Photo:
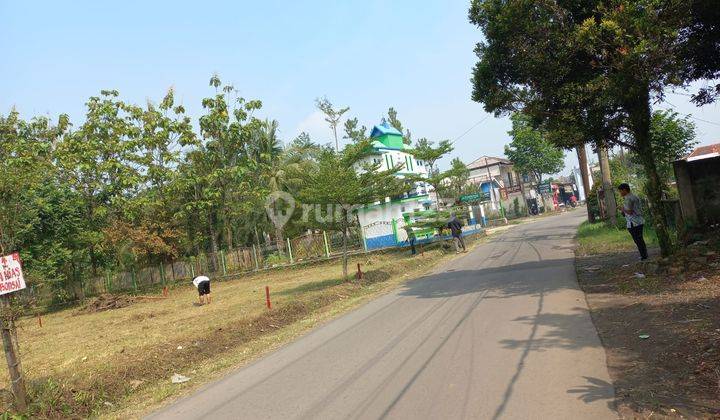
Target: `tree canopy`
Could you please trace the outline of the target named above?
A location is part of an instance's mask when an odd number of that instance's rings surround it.
[[[651,102],[662,98],[666,88],[683,85],[696,78],[705,77],[708,73],[688,71],[688,32],[697,16],[684,0],[633,0],[566,2],[539,2],[488,0],[473,0],[469,12],[470,21],[478,26],[485,34],[485,40],[479,43],[475,50],[479,60],[473,71],[473,99],[483,103],[487,111],[502,114],[521,110],[532,117],[536,125],[544,125],[551,140],[561,147],[571,147],[580,143],[593,143],[597,145],[622,145],[637,152],[648,175],[648,198],[657,217],[653,218],[663,254],[668,254],[671,250],[661,198],[661,181],[656,167],[655,154],[650,137]]]
[[[540,184],[543,174],[553,174],[559,172],[564,166],[564,152],[548,140],[542,131],[533,127],[528,117],[520,113],[516,113],[511,116],[512,128],[508,133],[513,139],[505,148],[505,154],[518,172],[526,174],[532,174]]]

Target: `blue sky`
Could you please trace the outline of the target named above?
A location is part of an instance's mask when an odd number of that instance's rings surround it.
[[[290,140],[301,131],[307,131],[316,142],[328,143],[332,135],[314,105],[314,98],[325,95],[338,106],[351,106],[350,116],[357,116],[366,127],[378,123],[390,105],[397,109],[401,120],[413,133],[413,138],[456,139],[472,127],[476,127],[457,140],[451,157],[460,157],[466,164],[482,154],[501,155],[508,138],[509,120],[486,115],[480,104],[470,101],[470,71],[476,60],[472,50],[482,33],[467,22],[468,1],[282,1],[71,1],[0,1],[0,113],[7,113],[14,105],[24,116],[69,114],[76,125],[82,123],[85,100],[103,89],[118,89],[125,101],[142,104],[148,99],[159,100],[170,86],[193,118],[202,114],[200,99],[213,93],[207,82],[216,71],[224,82],[232,83],[244,97],[263,100],[262,116],[279,120],[283,140]],[[706,144],[720,141],[720,104],[695,109],[685,95],[670,93],[661,108],[675,107],[680,111],[710,122],[696,121],[700,142]],[[567,165],[576,164],[574,153],[568,153]]]

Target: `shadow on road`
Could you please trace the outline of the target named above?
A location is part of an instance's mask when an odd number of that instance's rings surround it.
[[[401,292],[401,296],[412,296],[420,298],[443,298],[475,293],[488,290],[489,294],[485,299],[494,299],[511,298],[517,296],[538,296],[542,292],[549,292],[565,289],[573,286],[565,280],[548,278],[540,274],[557,275],[557,268],[573,264],[574,259],[570,258],[521,263],[498,267],[485,268],[474,270],[455,270],[447,272],[425,276],[413,281],[409,282]],[[526,275],[528,271],[533,272],[532,276]]]
[[[427,276],[407,284],[401,295],[425,299],[445,298],[469,294],[484,293],[484,299],[506,299],[523,296],[529,296],[538,299],[533,314],[516,318],[514,322],[530,326],[530,331],[526,339],[506,339],[499,342],[506,348],[522,350],[513,375],[506,386],[502,399],[492,418],[500,418],[512,396],[515,385],[522,373],[528,356],[533,352],[540,352],[555,348],[578,351],[601,346],[593,331],[578,331],[578,325],[584,325],[589,315],[587,309],[580,307],[573,308],[573,313],[547,313],[543,307],[546,295],[569,289],[576,289],[577,285],[571,280],[574,275],[574,258],[560,258],[470,270],[455,270]],[[593,378],[586,377],[589,383],[580,385],[567,391],[572,394],[579,394],[578,398],[587,403],[602,399],[606,400],[609,407],[614,408],[614,393],[612,384]],[[493,261],[493,255],[489,255],[488,260]],[[568,270],[573,270],[569,276]]]

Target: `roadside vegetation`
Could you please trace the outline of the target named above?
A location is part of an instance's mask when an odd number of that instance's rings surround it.
[[[315,326],[432,269],[436,265],[452,257],[438,243],[423,248],[423,253],[411,258],[407,249],[351,256],[350,265],[355,270],[359,262],[364,273],[362,280],[343,281],[342,267],[335,261],[317,263],[303,267],[264,271],[247,277],[212,283],[213,304],[196,307],[197,292],[190,284],[177,286],[170,290],[167,299],[157,295],[150,299],[127,296],[106,297],[90,300],[83,306],[43,315],[41,328],[37,317],[27,317],[18,321],[18,332],[31,401],[29,418],[83,417],[96,416],[123,418],[137,416],[170,398],[180,395],[289,341]],[[191,378],[187,383],[173,384],[170,379],[175,372]],[[272,309],[268,310],[265,304],[265,285],[270,286]],[[3,411],[9,407],[11,396],[3,392]],[[0,381],[7,383],[7,371],[0,372]]]
[[[579,227],[576,266],[580,284],[585,293],[592,317],[606,351],[608,367],[616,392],[617,407],[621,418],[669,417],[674,418],[714,418],[720,415],[720,405],[717,397],[720,393],[720,267],[720,238],[712,236],[677,250],[671,258],[652,258],[647,262],[638,262],[637,250],[628,233],[605,225],[585,223]],[[652,255],[658,253],[657,242],[649,231],[645,236]]]
[[[578,243],[577,251],[579,255],[589,255],[636,250],[636,246],[627,230],[622,228],[609,226],[603,223],[592,223],[585,221],[579,226],[577,235]],[[646,225],[644,235],[648,247],[657,247],[657,238],[652,227]]]

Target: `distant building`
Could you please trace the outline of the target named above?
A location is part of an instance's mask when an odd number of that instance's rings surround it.
[[[680,201],[680,205],[682,216],[685,222],[691,226],[702,227],[720,224],[720,143],[696,148],[692,153],[674,162],[674,169]]]
[[[358,217],[361,228],[366,249],[372,249],[396,245],[399,240],[406,237],[398,228],[398,221],[403,220],[403,213],[430,209],[434,201],[431,196],[432,187],[423,181],[418,181],[411,190],[400,196],[394,197],[387,197],[384,201],[375,203],[358,210]],[[409,146],[403,143],[403,134],[384,120],[380,125],[376,125],[372,130],[370,136],[372,143],[373,150],[372,154],[365,158],[364,163],[379,164],[381,170],[387,170],[398,165],[404,166],[396,175],[401,177],[411,174],[427,178],[428,170],[426,163],[418,160],[408,152]]]
[[[492,204],[492,208],[497,208],[497,204],[500,200],[504,201],[510,198],[521,196],[522,187],[524,187],[528,196],[532,195],[531,190],[531,186],[535,179],[532,175],[522,175],[515,171],[513,163],[507,159],[499,157],[487,156],[481,156],[465,166],[470,170],[468,182],[469,185],[477,186],[479,190],[488,196]]]

